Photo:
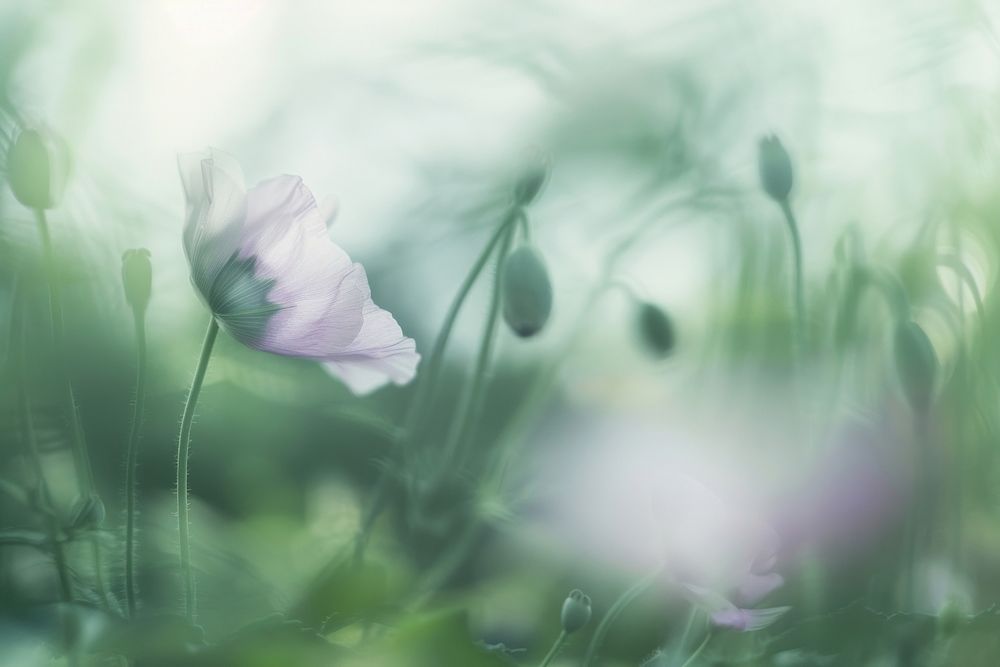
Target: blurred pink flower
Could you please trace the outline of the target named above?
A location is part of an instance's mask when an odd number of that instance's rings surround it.
[[[743,631],[757,630],[771,624],[789,609],[785,607],[753,608],[785,582],[775,570],[784,547],[767,508],[769,497],[758,478],[750,468],[735,468],[728,459],[713,459],[699,443],[689,444],[686,437],[662,428],[618,421],[580,420],[565,440],[572,443],[572,455],[559,457],[543,485],[551,490],[549,523],[544,532],[594,559],[640,574],[662,566],[662,584],[667,594],[682,596],[705,611],[717,626]]]
[[[750,632],[763,629],[774,623],[791,608],[787,606],[763,608],[753,608],[761,601],[784,584],[784,579],[780,574],[770,571],[777,562],[776,548],[777,542],[775,534],[775,540],[753,559],[727,596],[715,589],[690,583],[681,583],[684,594],[691,602],[704,610],[714,626],[742,632]]]
[[[179,156],[179,167],[188,205],[183,241],[196,291],[223,329],[248,347],[281,355],[316,360],[357,394],[367,393],[389,382],[404,384],[413,379],[419,359],[413,339],[405,337],[393,316],[373,303],[364,268],[329,239],[327,225],[330,215],[324,215],[301,178],[282,174],[246,190],[238,161],[221,151],[212,150]]]

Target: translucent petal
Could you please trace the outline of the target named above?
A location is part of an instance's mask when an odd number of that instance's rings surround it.
[[[242,173],[237,162],[225,153],[213,149],[206,152],[180,155],[178,165],[186,197],[186,219],[184,231],[184,247],[192,272],[192,281],[207,304],[212,288],[220,274],[238,251],[241,230],[246,216],[247,203]]]

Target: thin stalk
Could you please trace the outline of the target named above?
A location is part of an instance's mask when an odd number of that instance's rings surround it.
[[[621,594],[605,614],[595,630],[582,663],[582,667],[590,667],[596,658],[598,651],[611,627],[618,617],[633,601],[650,588],[660,574],[662,568],[658,568],[653,572],[642,578]]]
[[[126,496],[125,569],[125,583],[128,618],[134,618],[137,607],[137,594],[135,576],[136,547],[135,530],[137,514],[137,474],[139,442],[143,418],[145,395],[146,357],[146,344],[145,313],[136,308],[133,314],[134,318],[136,349],[136,385],[132,419],[127,452],[125,488]]]
[[[933,519],[932,512],[937,503],[936,490],[931,482],[932,478],[930,448],[930,419],[928,414],[914,412],[913,423],[915,450],[915,474],[913,488],[916,497],[911,506],[907,535],[905,579],[903,598],[903,611],[914,611],[916,603],[918,572],[922,550],[926,547],[929,525]]]
[[[37,208],[35,212],[42,244],[45,269],[49,287],[49,301],[53,343],[56,349],[57,358],[66,371],[64,323],[61,293],[58,282],[56,264],[51,237],[45,211]],[[67,372],[64,393],[65,409],[70,418],[72,450],[76,467],[77,480],[80,494],[84,496],[93,492],[93,474],[77,407],[77,403],[72,383]]]
[[[427,369],[407,416],[405,434],[416,435],[415,428],[421,418],[425,416],[424,410],[432,396],[443,361],[444,352],[460,311],[474,284],[485,267],[496,246],[505,238],[511,226],[519,217],[520,210],[516,208],[510,210],[483,250],[463,282],[450,307],[431,353]]]
[[[190,533],[188,491],[188,479],[191,429],[195,410],[219,328],[216,319],[211,317],[205,337],[200,357],[184,408],[178,441],[177,466],[177,507],[180,557],[180,564],[184,585],[185,616],[192,624],[195,619],[195,582],[190,560]]]
[[[34,209],[41,240],[45,270],[49,288],[49,302],[53,344],[57,358],[66,373],[63,398],[70,421],[70,438],[76,473],[78,489],[81,496],[97,495],[90,459],[78,410],[73,385],[69,375],[65,354],[65,335],[62,302],[54,251],[46,215],[44,209]],[[103,559],[99,540],[96,534],[89,538],[94,564],[95,583],[99,597],[107,606],[110,598],[104,582]]]
[[[402,434],[395,442],[394,451],[406,451],[407,445],[415,439],[421,420],[425,417],[443,363],[444,353],[458,316],[473,286],[485,267],[491,255],[513,221],[517,219],[516,211],[511,211],[494,233],[469,271],[450,305],[429,357],[426,370],[421,375],[405,419]],[[389,470],[388,466],[381,471],[370,504],[362,522],[355,546],[355,559],[360,560],[363,556],[375,522],[383,509],[388,488]]]
[[[519,445],[524,443],[517,438],[522,432],[537,416],[554,385],[563,366],[575,350],[587,329],[585,325],[602,296],[613,287],[619,286],[629,293],[632,288],[613,278],[619,263],[650,229],[653,222],[660,222],[659,218],[650,218],[615,245],[606,257],[601,275],[591,290],[579,312],[574,326],[569,329],[573,332],[560,347],[560,351],[545,370],[540,373],[513,416],[508,420],[493,450],[491,463],[488,467],[491,471],[489,485],[498,490],[502,487],[508,468],[516,458]]]
[[[692,605],[688,615],[688,617],[677,648],[678,653],[683,652],[687,646],[699,615],[699,609],[695,606]]]
[[[540,664],[539,667],[547,667],[551,661],[558,653],[568,636],[565,630],[562,630],[553,645]]]
[[[800,336],[804,334],[805,320],[805,314],[804,293],[802,269],[802,252],[800,236],[797,222],[789,201],[786,197],[780,203],[781,208],[787,224],[793,252],[794,273],[793,278],[794,302],[795,306],[797,329]]]
[[[27,327],[25,323],[19,322],[11,330],[19,331],[21,348],[16,357],[16,374],[18,379],[20,404],[26,458],[31,466],[36,482],[47,534],[57,576],[61,601],[70,606],[75,600],[72,584],[64,547],[59,535],[58,522],[54,513],[51,492],[42,466],[41,455],[38,449],[26,374],[24,367]],[[62,612],[62,626],[68,661],[71,666],[79,664],[73,639],[74,633],[72,618],[68,609]],[[21,319],[21,306],[16,304],[15,318]]]
[[[515,228],[510,226],[504,236],[497,258],[497,265],[490,306],[473,374],[472,385],[461,404],[444,448],[444,461],[457,463],[460,457],[462,447],[468,438],[482,411],[485,387],[499,325],[499,320],[502,298],[502,266],[513,240]]]
[[[691,667],[695,662],[709,642],[712,636],[712,632],[708,632],[701,643],[683,664],[681,667]]]

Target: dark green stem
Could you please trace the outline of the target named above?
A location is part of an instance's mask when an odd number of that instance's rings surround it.
[[[20,334],[20,349],[16,359],[16,374],[20,385],[19,393],[25,451],[25,455],[35,477],[45,528],[57,575],[61,602],[70,606],[75,600],[71,578],[67,562],[64,546],[59,534],[59,527],[54,510],[51,493],[43,468],[40,453],[38,449],[24,363],[25,359],[27,328],[25,323],[19,322],[12,327],[12,333],[16,331]],[[75,633],[71,612],[68,608],[62,611],[62,627],[69,665],[74,666],[79,663],[76,653],[74,637]],[[15,318],[21,318],[21,304],[15,304]]]
[[[797,222],[789,201],[786,197],[780,203],[788,228],[792,246],[794,270],[793,281],[794,299],[797,328],[801,336],[804,332],[805,322],[805,313],[801,241]]]
[[[135,533],[137,513],[137,471],[139,442],[143,418],[145,395],[146,344],[145,313],[135,308],[134,315],[136,352],[136,385],[132,419],[127,452],[125,488],[126,498],[125,563],[125,582],[128,617],[134,618],[137,607],[137,594],[135,576],[136,544]]]
[[[490,306],[478,353],[470,390],[464,395],[444,448],[444,461],[455,464],[460,460],[464,443],[469,438],[482,410],[485,389],[488,373],[498,329],[502,298],[502,266],[513,240],[515,228],[510,226],[504,236],[497,258],[497,265]]]
[[[406,450],[408,444],[414,441],[422,420],[426,415],[443,362],[445,350],[458,316],[473,286],[485,267],[491,255],[513,221],[517,219],[516,211],[511,211],[494,233],[465,278],[450,306],[430,354],[426,369],[419,378],[415,394],[408,410],[401,436],[394,443],[393,451]],[[384,507],[390,473],[388,465],[382,471],[376,484],[371,501],[363,519],[355,547],[355,559],[360,560],[363,556],[374,524]]]
[[[190,533],[188,491],[188,476],[190,445],[190,437],[195,408],[201,391],[209,362],[219,329],[214,315],[210,320],[203,344],[200,357],[184,408],[178,441],[177,466],[177,507],[180,557],[180,564],[184,586],[184,595],[185,615],[192,624],[195,619],[195,584],[190,555]]]
[[[65,348],[64,323],[61,293],[58,282],[58,274],[49,227],[44,210],[36,209],[35,212],[41,239],[45,268],[49,286],[49,302],[53,342],[58,360],[62,363],[63,368],[67,370],[65,362]],[[94,491],[92,470],[78,411],[73,385],[67,372],[64,390],[65,409],[70,419],[71,441],[80,495],[86,496]]]
[[[92,469],[72,383],[65,354],[65,334],[62,302],[57,269],[51,236],[45,211],[41,209],[34,209],[41,240],[46,274],[49,287],[49,302],[53,345],[55,349],[56,358],[66,373],[64,387],[64,408],[70,420],[70,438],[79,492],[82,497],[97,496]],[[104,583],[103,560],[98,536],[94,534],[89,538],[94,564],[95,585],[99,596],[104,604],[108,604],[109,596]]]

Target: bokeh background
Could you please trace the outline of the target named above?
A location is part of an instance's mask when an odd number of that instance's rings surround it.
[[[668,2],[306,2],[153,0],[146,2],[6,2],[0,6],[0,155],[24,126],[44,127],[66,139],[73,170],[63,203],[50,213],[68,334],[62,354],[52,348],[38,236],[32,213],[0,187],[0,444],[0,665],[62,664],[54,575],[29,503],[33,477],[23,455],[21,398],[27,392],[56,508],[69,517],[77,497],[60,398],[63,376],[72,377],[106,515],[98,533],[108,547],[108,587],[119,593],[124,461],[135,372],[131,314],[121,293],[120,256],[126,248],[150,248],[155,279],[148,318],[150,371],[140,465],[142,622],[124,623],[98,599],[84,605],[81,640],[95,664],[304,664],[447,665],[538,664],[559,631],[559,609],[569,589],[581,588],[592,597],[594,621],[570,640],[553,664],[579,664],[598,621],[619,595],[667,554],[678,579],[687,563],[724,570],[757,525],[774,534],[784,586],[768,600],[792,608],[767,632],[722,634],[699,659],[705,664],[818,665],[994,665],[1000,660],[995,603],[1000,596],[998,419],[1000,215],[1000,5],[972,0],[811,3],[720,0]],[[479,280],[458,320],[435,399],[407,452],[394,450],[415,387],[392,387],[359,399],[314,364],[264,355],[221,337],[195,422],[191,484],[200,609],[197,633],[179,622],[173,487],[176,430],[207,316],[191,287],[180,239],[184,208],[175,155],[207,146],[237,155],[251,183],[281,173],[300,174],[318,197],[339,204],[331,236],[368,270],[376,302],[392,312],[426,357],[461,281],[507,211],[513,185],[541,156],[550,166],[548,181],[528,215],[552,282],[554,312],[541,335],[524,341],[501,327],[480,421],[465,446],[465,464],[443,476],[442,446],[472,372],[490,301],[493,268]],[[675,664],[689,604],[668,585],[646,591],[621,617],[600,646],[600,665]],[[791,154],[804,261],[806,325],[796,332],[787,231],[780,208],[759,187],[758,138],[773,131]],[[930,414],[914,415],[898,360],[897,313],[879,294],[885,283],[907,294],[905,314],[927,333],[936,359]],[[386,469],[389,492],[363,567],[344,564],[367,504]],[[651,353],[635,312],[647,301],[668,312],[677,340],[667,355]],[[928,536],[904,573],[896,552],[915,506]],[[92,578],[82,545],[69,545],[83,590]],[[895,591],[902,576],[912,583],[904,600]]]

